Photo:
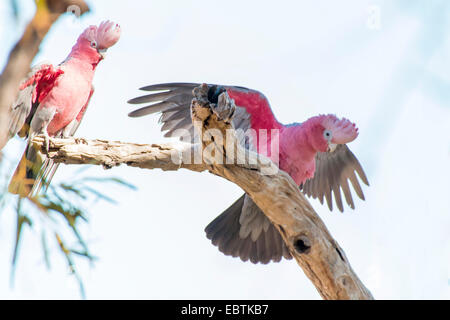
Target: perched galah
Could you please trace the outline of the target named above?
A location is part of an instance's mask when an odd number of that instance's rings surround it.
[[[333,115],[321,115],[313,117],[302,123],[284,125],[277,121],[265,96],[257,91],[241,87],[229,86],[208,85],[208,99],[216,103],[220,93],[225,92],[234,100],[237,109],[232,120],[235,129],[247,130],[251,128],[256,130],[263,129],[270,130],[279,128],[279,167],[290,175],[305,194],[319,199],[322,204],[325,197],[330,210],[332,210],[332,193],[340,212],[343,208],[340,188],[343,192],[347,203],[353,209],[354,204],[350,190],[348,180],[352,183],[353,187],[360,198],[365,199],[355,172],[364,183],[368,185],[366,176],[359,162],[346,145],[358,136],[358,128],[347,119],[340,119]],[[208,238],[225,254],[240,258],[244,261],[267,263],[271,261],[278,262],[283,257],[290,260],[291,256],[278,231],[247,194],[245,194],[208,225],[205,230]],[[129,116],[138,117],[154,113],[161,112],[162,131],[168,130],[165,136],[171,137],[181,133],[186,128],[194,138],[194,133],[190,113],[190,106],[192,98],[192,90],[200,84],[190,83],[170,83],[147,86],[140,89],[152,93],[129,100],[130,104],[155,103],[131,112]]]
[[[9,191],[25,197],[38,192],[43,184],[48,184],[52,178],[58,165],[34,148],[29,142],[37,135],[44,135],[48,149],[48,137],[66,137],[73,136],[82,119],[94,90],[92,83],[96,67],[105,56],[105,52],[119,40],[121,31],[120,26],[114,22],[104,21],[98,26],[91,26],[85,29],[76,42],[67,58],[60,65],[43,64],[33,68],[28,77],[22,82],[16,102],[12,105],[9,129],[10,138],[17,134],[22,137],[28,137],[28,145],[9,185]]]

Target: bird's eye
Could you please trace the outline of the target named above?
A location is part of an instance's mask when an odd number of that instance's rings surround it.
[[[90,45],[92,46],[90,47],[96,48],[97,47],[97,43],[94,39],[93,41],[91,41]]]
[[[332,132],[328,130],[325,130],[323,134],[325,139],[328,141],[330,141],[332,138]]]

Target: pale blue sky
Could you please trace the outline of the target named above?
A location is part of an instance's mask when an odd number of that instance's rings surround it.
[[[77,136],[147,143],[164,141],[155,116],[129,120],[127,100],[139,94],[137,88],[147,84],[176,81],[234,84],[258,89],[267,96],[278,119],[283,122],[301,121],[318,113],[334,113],[356,122],[360,131],[358,139],[350,145],[366,170],[371,186],[365,187],[366,201],[356,201],[356,210],[347,209],[344,214],[329,211],[316,200],[311,202],[345,252],[357,274],[376,298],[397,299],[450,298],[450,186],[450,75],[449,1],[330,1],[134,1],[132,5],[103,0],[90,2],[94,11],[79,21],[64,17],[51,30],[35,62],[47,60],[57,64],[65,58],[78,35],[87,26],[108,18],[120,22],[123,36],[99,67],[94,80],[96,92]],[[215,298],[320,299],[318,293],[294,261],[287,261],[277,264],[255,265],[222,255],[205,237],[203,228],[243,193],[239,188],[224,180],[206,173],[150,171],[121,167],[107,171],[93,166],[85,174],[122,177],[139,187],[136,192],[113,186],[105,191],[119,202],[116,206],[99,202],[91,208],[90,224],[83,228],[93,253],[99,258],[93,267],[81,260],[79,267],[88,298]],[[11,208],[0,213],[0,298],[79,298],[78,286],[56,249],[52,248],[52,268],[49,272],[43,263],[39,232],[25,232],[13,289],[9,284],[15,218]],[[0,65],[6,61],[7,53],[34,11],[29,0],[22,0],[23,13],[17,26],[9,18],[5,0],[0,5],[0,40]],[[61,166],[54,180],[69,179],[79,167]],[[14,140],[5,149],[9,157],[19,156],[23,144]],[[371,28],[368,19],[374,7],[380,14],[380,28]]]

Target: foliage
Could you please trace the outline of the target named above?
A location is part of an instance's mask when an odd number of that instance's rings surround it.
[[[50,269],[49,241],[53,241],[60,253],[64,256],[71,274],[76,278],[79,284],[81,297],[85,296],[82,280],[77,270],[76,258],[84,258],[91,262],[95,260],[80,230],[80,226],[89,222],[88,218],[90,214],[88,209],[94,202],[103,201],[111,203],[117,202],[100,190],[105,190],[107,185],[114,184],[134,190],[134,186],[117,177],[100,177],[85,176],[81,173],[88,167],[84,167],[76,171],[73,178],[59,182],[55,181],[37,195],[30,198],[22,198],[7,193],[8,180],[6,176],[1,179],[0,212],[7,206],[11,205],[15,206],[16,220],[16,234],[13,252],[11,279],[13,281],[19,254],[21,239],[25,228],[30,228],[40,234],[40,240],[46,266]],[[13,172],[7,160],[3,159],[1,167],[9,166],[4,172]]]

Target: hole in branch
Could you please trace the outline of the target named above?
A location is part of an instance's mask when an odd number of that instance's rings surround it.
[[[305,236],[301,236],[295,240],[294,241],[294,247],[298,253],[302,254],[305,253],[309,253],[311,246],[309,239]]]

